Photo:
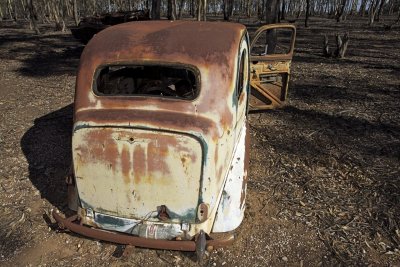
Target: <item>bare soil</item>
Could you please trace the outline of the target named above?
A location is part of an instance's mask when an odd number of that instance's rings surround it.
[[[384,31],[384,23],[388,24],[395,18],[388,18],[372,27],[368,27],[366,19],[351,18],[338,24],[332,19],[312,18],[308,29],[303,27],[303,21],[297,20],[298,33],[289,94],[290,100],[286,108],[250,116],[252,141],[251,148],[250,178],[245,219],[237,232],[237,240],[233,246],[211,252],[203,266],[344,266],[351,265],[400,266],[400,30],[398,26],[389,31]],[[39,36],[12,22],[2,21],[0,27],[0,265],[9,266],[130,266],[197,266],[196,259],[192,253],[175,252],[118,246],[114,244],[89,239],[59,230],[49,215],[52,209],[66,210],[66,191],[64,180],[70,162],[72,115],[75,73],[83,47],[68,33],[55,32],[47,26],[42,26],[43,35]],[[334,34],[347,32],[351,37],[346,59],[322,58],[323,34],[329,35],[333,46]],[[249,30],[254,31],[257,25],[248,23]]]

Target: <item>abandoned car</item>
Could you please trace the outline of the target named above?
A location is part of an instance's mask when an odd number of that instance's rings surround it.
[[[161,249],[195,251],[201,254],[207,248],[215,248],[231,244],[234,239],[234,231],[242,222],[244,215],[249,156],[249,137],[248,110],[263,110],[281,106],[285,102],[296,29],[291,25],[269,25],[261,27],[255,34],[251,44],[245,26],[236,23],[177,21],[149,21],[124,23],[108,28],[93,37],[85,48],[81,57],[76,83],[72,145],[72,175],[67,178],[69,206],[77,214],[67,219],[55,210],[53,216],[61,227],[89,237],[122,244]],[[250,86],[253,94],[250,98]]]

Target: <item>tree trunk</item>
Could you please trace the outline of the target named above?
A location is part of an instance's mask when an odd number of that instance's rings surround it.
[[[346,6],[347,0],[342,0],[341,3],[341,4],[338,8],[336,12],[336,21],[338,22],[342,21],[343,15],[344,15],[344,11]]]
[[[169,20],[176,20],[177,15],[176,14],[176,0],[168,0],[167,9],[167,16]]]
[[[201,13],[202,5],[201,0],[198,0],[197,3],[197,20],[200,21],[201,21]]]
[[[184,0],[180,0],[179,7],[178,15],[178,19],[181,19],[182,15],[182,11],[184,2]]]
[[[22,9],[22,13],[25,20],[26,20],[28,19],[26,9],[25,2],[24,0],[20,0],[20,4]]]
[[[71,6],[73,7],[73,6],[70,2],[69,0],[65,0],[66,2],[64,4],[65,8],[64,12],[65,10],[64,18],[67,17],[73,17],[73,8],[71,10]]]
[[[264,12],[265,0],[262,0],[262,1],[258,3],[258,11],[257,13],[259,20],[263,20],[264,18]]]
[[[324,35],[323,48],[323,56],[327,57],[331,57],[332,55],[331,51],[329,49],[329,41],[327,35]]]
[[[298,11],[296,15],[296,17],[298,20],[301,15],[302,11],[300,7],[299,7]]]
[[[18,19],[17,4],[15,0],[14,0],[13,4],[14,2],[14,9],[13,7],[14,13],[14,20],[17,21]]]
[[[13,14],[11,13],[13,13],[12,9],[11,0],[7,0],[7,8],[9,15],[10,19],[13,19]]]
[[[362,0],[361,3],[359,11],[359,15],[363,17],[364,15],[365,17],[365,13],[367,2],[367,0]]]
[[[56,0],[52,0],[51,3],[51,11],[55,24],[55,30],[57,31],[62,30],[62,25],[60,19],[58,7],[57,3],[53,2]]]
[[[375,16],[377,9],[378,3],[379,5],[379,0],[371,0],[371,2],[369,12],[369,24],[367,25],[372,26],[374,22]]]
[[[189,12],[191,17],[194,17],[194,0],[190,0],[190,12]]]
[[[27,0],[27,3],[29,11],[30,22],[32,23],[34,31],[37,33],[35,34],[41,34],[39,28],[38,30],[37,21],[37,16],[35,8],[33,2],[33,0]]]
[[[159,20],[160,18],[161,2],[161,0],[152,0],[152,4],[151,17],[153,20]]]
[[[78,10],[77,1],[75,0],[73,0],[73,15],[76,27],[77,25],[78,27],[80,20],[78,14]]]
[[[286,4],[286,0],[282,0],[281,13],[280,20],[285,20]]]
[[[228,6],[228,11],[229,17],[233,16],[234,2],[234,0],[228,0],[229,5]]]
[[[308,27],[309,26],[309,22],[310,8],[310,0],[306,0],[306,7],[305,22],[305,27]]]
[[[66,27],[65,20],[66,16],[67,18],[68,10],[68,4],[65,2],[68,0],[61,0],[62,4],[61,9],[62,13],[61,11],[62,27],[62,32],[65,32]]]
[[[200,20],[206,21],[207,4],[206,0],[198,0],[197,18],[198,21],[202,21]]]
[[[230,18],[232,14],[233,10],[233,0],[223,0],[223,10],[224,20],[229,21]]]
[[[251,16],[251,4],[252,4],[251,0],[247,0],[246,3],[246,15],[249,19]]]
[[[376,21],[380,22],[378,21],[380,21],[380,16],[382,12],[383,8],[383,6],[385,2],[384,0],[381,0],[378,11],[377,10]]]
[[[278,19],[279,5],[279,0],[269,0],[266,2],[265,11],[266,18],[265,20],[266,24],[270,24],[277,23]],[[267,54],[273,54],[275,53],[275,49],[277,42],[276,29],[271,29],[273,30],[268,30],[266,34]]]
[[[349,40],[349,37],[347,32],[343,37],[343,39],[342,40],[338,33],[336,36],[337,48],[337,49],[335,53],[335,56],[339,58],[344,58],[347,48]]]
[[[203,4],[203,21],[206,21],[207,9],[207,0],[202,0]]]
[[[133,7],[132,9],[132,0],[129,0],[128,3],[128,7],[129,11],[132,11]],[[146,9],[148,9],[148,1],[146,1]]]
[[[64,32],[65,30],[65,22],[64,20],[66,12],[65,0],[62,0],[57,3],[53,2],[53,13],[55,20],[55,30]]]
[[[349,15],[352,15],[356,13],[358,1],[356,0],[352,0],[351,5],[351,7]]]

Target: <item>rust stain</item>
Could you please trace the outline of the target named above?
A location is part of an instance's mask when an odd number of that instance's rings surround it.
[[[168,156],[168,145],[169,141],[163,139],[155,141],[150,142],[148,145],[148,159],[147,157],[148,163],[148,168],[149,172],[153,172],[157,171],[161,172],[164,176],[170,174],[169,166],[167,165],[166,160]]]
[[[186,158],[185,157],[181,157],[182,166],[184,166],[185,168]]]
[[[131,165],[130,164],[130,160],[129,147],[126,147],[128,146],[124,144],[123,147],[120,157],[121,163],[121,169],[123,176],[123,177],[125,184],[129,184],[130,182],[130,169]]]
[[[146,158],[144,149],[140,146],[135,146],[133,158],[134,160],[133,165],[134,163],[134,169],[133,167],[134,173],[134,180],[136,184],[139,184],[142,180],[142,178],[145,178],[146,172]]]
[[[197,157],[198,155],[191,150],[192,149],[187,146],[187,141],[186,139],[184,143],[178,142],[180,143],[176,143],[175,147],[177,151],[179,151],[186,156],[189,157],[192,162],[196,162],[197,161]]]
[[[119,154],[116,142],[114,142],[111,138],[112,131],[108,129],[102,129],[99,131],[89,131],[84,137],[84,141],[74,150],[80,151],[82,155],[89,155],[82,158],[81,160],[83,163],[87,163],[93,160],[97,162],[106,162],[108,165],[108,167],[115,171],[116,164],[116,160],[119,158]],[[127,168],[125,165],[125,172]]]
[[[179,113],[179,112],[162,111],[134,110],[96,109],[94,110],[87,110],[78,112],[74,115],[77,121],[86,122],[84,121],[94,122],[102,124],[126,125],[130,122],[134,123],[135,126],[148,126],[152,125],[156,128],[175,129],[178,131],[188,132],[190,130],[200,132],[206,135],[210,134],[212,136],[218,137],[219,135],[215,123],[211,119],[198,116],[194,119],[191,115]]]

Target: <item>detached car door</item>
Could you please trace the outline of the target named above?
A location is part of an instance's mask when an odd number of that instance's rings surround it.
[[[281,107],[286,103],[287,93],[290,74],[290,68],[293,54],[296,32],[295,26],[288,24],[270,24],[259,28],[256,32],[251,43],[250,54],[250,82],[251,88],[250,107],[250,111],[258,111],[271,109]]]

